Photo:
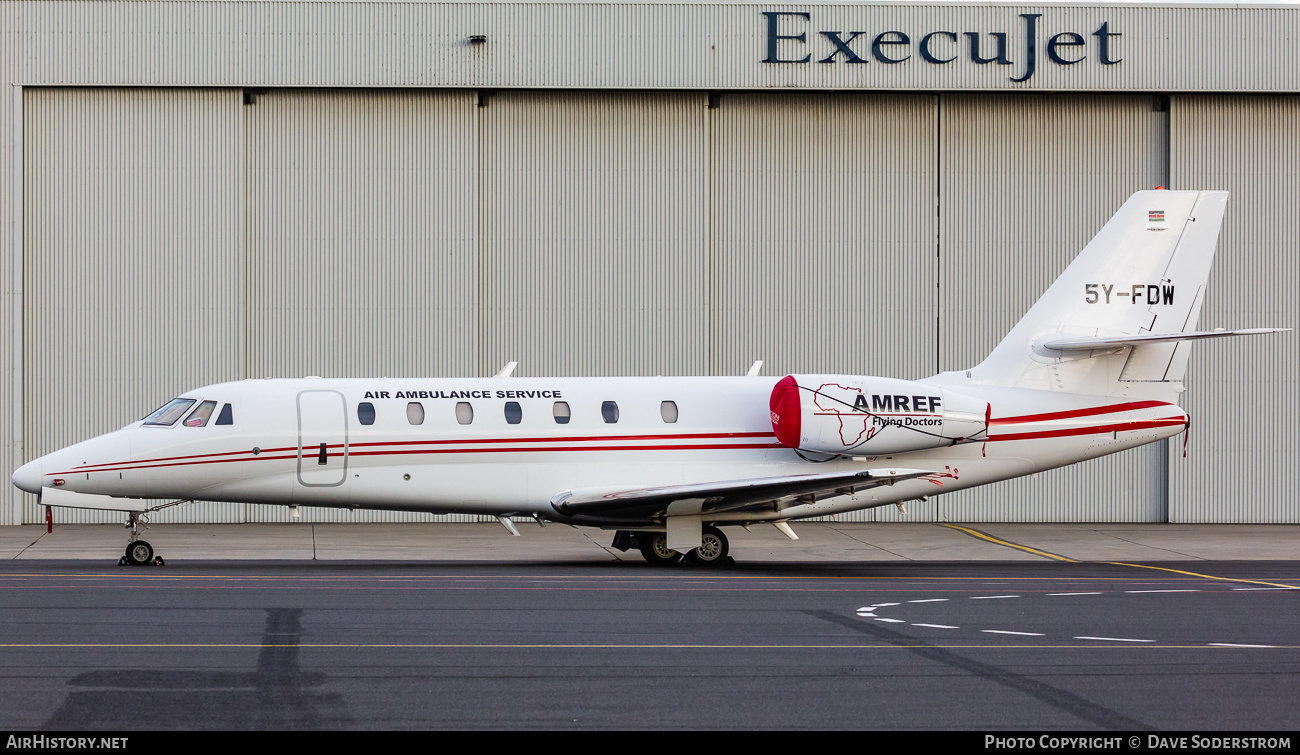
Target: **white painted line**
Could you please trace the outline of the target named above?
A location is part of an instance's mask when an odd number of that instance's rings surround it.
[[[1021,597],[1018,595],[997,595],[993,596],[973,596],[969,599],[993,599],[1012,598],[1016,598]]]
[[[1240,587],[1231,589],[1235,591],[1265,591],[1286,590],[1295,589],[1282,587],[1278,588],[1270,587]]]
[[[903,620],[888,618],[879,617],[875,617],[877,621],[892,623],[904,623]]]
[[[912,603],[918,603],[941,602],[945,602],[950,599],[920,599],[918,600],[912,600],[907,602]]]
[[[1209,643],[1210,646],[1225,647],[1250,648],[1272,648],[1275,646],[1265,645],[1245,644],[1223,643]]]
[[[1091,595],[1097,595],[1104,594],[1101,592],[1069,592],[1067,593],[1056,593],[1046,594],[1049,596],[1068,596]]]
[[[867,618],[875,618],[875,613],[871,612],[858,611],[856,615],[860,617]]]
[[[861,607],[856,609],[858,613],[867,612],[872,612],[875,610],[874,607]]]
[[[913,626],[930,628],[947,629],[957,629],[961,627],[946,625],[931,624],[919,623],[915,623],[911,625]]]
[[[1072,639],[1085,640],[1114,641],[1123,642],[1134,642],[1145,643],[1154,642],[1154,640],[1143,639],[1121,638],[1102,637],[1078,636]]]
[[[872,608],[888,607],[893,606],[897,606],[901,604],[894,602],[896,603],[885,603],[873,604]]]
[[[1043,633],[1034,633],[1000,630],[981,630],[981,632],[998,634],[1024,636],[1045,636]]]
[[[1160,590],[1135,590],[1123,591],[1129,594],[1154,593],[1173,593],[1200,592],[1196,589],[1162,589]]]

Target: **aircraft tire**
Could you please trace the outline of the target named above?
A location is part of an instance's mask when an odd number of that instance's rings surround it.
[[[138,540],[128,544],[125,556],[129,564],[133,566],[143,566],[152,563],[154,556],[154,552],[152,546],[147,542],[142,540]]]
[[[700,566],[715,566],[727,562],[729,547],[728,540],[719,528],[711,527],[705,527],[702,533],[700,546],[690,551],[687,555],[687,559],[690,563]]]
[[[639,549],[646,561],[653,565],[668,565],[676,563],[682,559],[682,554],[675,550],[668,549],[666,545],[667,539],[666,533],[643,533],[638,537],[639,543]]]

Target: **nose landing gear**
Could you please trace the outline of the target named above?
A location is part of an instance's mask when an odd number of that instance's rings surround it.
[[[119,565],[126,566],[164,565],[164,559],[155,556],[153,548],[150,543],[141,539],[141,529],[148,529],[147,518],[142,514],[134,512],[129,512],[126,527],[130,532],[124,556],[119,560]]]

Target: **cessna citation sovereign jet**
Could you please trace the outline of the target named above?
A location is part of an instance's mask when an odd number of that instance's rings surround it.
[[[136,423],[33,460],[14,473],[13,483],[47,505],[124,511],[131,531],[123,564],[161,563],[140,535],[141,516],[164,505],[201,500],[312,506],[494,515],[516,535],[509,516],[614,530],[614,548],[637,548],[652,563],[718,564],[727,558],[726,526],[769,523],[794,540],[788,521],[904,502],[1046,470],[1168,438],[1186,430],[1190,418],[1176,405],[1193,342],[1217,337],[1275,332],[1281,329],[1195,330],[1227,197],[1226,192],[1156,191],[1135,193],[980,365],[916,381],[852,375],[800,374],[777,376],[632,378],[509,378],[513,363],[493,378],[421,379],[265,379],[211,385],[182,394]]]

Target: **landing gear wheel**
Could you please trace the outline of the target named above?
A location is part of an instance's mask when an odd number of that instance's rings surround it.
[[[127,545],[125,558],[131,566],[141,566],[150,564],[154,558],[154,552],[152,547],[148,542],[141,540],[137,540]]]
[[[642,533],[639,537],[639,549],[646,561],[654,565],[667,565],[675,563],[682,559],[682,554],[667,547],[667,533]]]
[[[690,563],[701,566],[715,566],[726,562],[729,548],[727,538],[718,528],[708,527],[702,531],[700,546],[692,550],[687,554],[687,558]]]

